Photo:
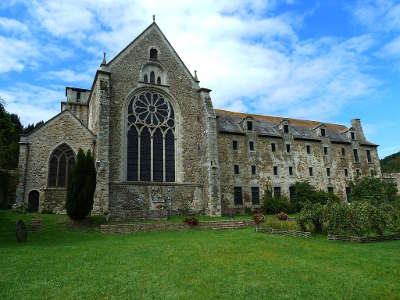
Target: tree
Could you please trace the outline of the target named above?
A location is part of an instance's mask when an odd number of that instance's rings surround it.
[[[68,180],[67,192],[66,207],[67,213],[70,218],[74,220],[81,220],[87,217],[93,208],[93,200],[96,184],[96,172],[94,163],[94,159],[89,149],[86,155],[81,148],[78,152],[77,159],[71,175]]]
[[[350,184],[351,192],[350,197],[352,201],[367,201],[373,205],[379,205],[383,203],[393,203],[398,201],[397,194],[397,188],[395,184],[391,182],[386,182],[379,178],[366,176],[357,179]]]

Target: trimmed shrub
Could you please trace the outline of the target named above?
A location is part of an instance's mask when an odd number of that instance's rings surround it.
[[[323,226],[323,205],[319,203],[312,203],[308,202],[304,204],[303,203],[303,207],[301,211],[296,215],[297,222],[302,230],[304,231],[317,232],[322,232]],[[310,225],[312,222],[313,226]]]
[[[93,158],[89,150],[85,156],[85,154],[81,148],[78,153],[76,162],[71,175],[68,180],[66,207],[67,213],[70,218],[74,220],[81,220],[87,217],[93,208],[94,195],[96,184],[96,172]]]

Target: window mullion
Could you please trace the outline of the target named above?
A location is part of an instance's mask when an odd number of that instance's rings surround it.
[[[166,180],[166,167],[165,152],[165,135],[164,133],[162,139],[163,137],[163,182],[167,181]]]
[[[137,180],[140,181],[140,152],[141,138],[141,134],[142,133],[138,134],[138,167],[137,170],[138,168],[137,172],[138,172]]]
[[[151,175],[150,173],[150,180],[153,181],[153,133],[150,132],[151,136],[150,137],[150,161],[151,159],[150,164],[151,169],[150,171]]]

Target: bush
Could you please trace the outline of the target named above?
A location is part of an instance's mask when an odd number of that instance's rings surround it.
[[[76,162],[71,175],[68,180],[67,192],[66,207],[67,213],[70,218],[74,220],[81,220],[88,216],[93,208],[94,195],[96,184],[96,172],[93,158],[89,150],[86,155],[81,148],[78,153]]]
[[[278,220],[284,221],[288,220],[288,215],[285,213],[281,212],[276,215],[276,216]]]
[[[323,205],[319,203],[312,203],[308,202],[303,205],[302,211],[296,215],[297,222],[302,230],[304,231],[317,232],[321,233],[323,229]],[[310,226],[312,222],[313,226]]]
[[[192,216],[193,217],[188,217],[184,218],[183,222],[191,226],[195,226],[198,225],[199,221],[196,217]]]
[[[281,221],[275,218],[267,218],[264,224],[263,223],[263,227],[265,227],[282,230],[291,231],[296,231],[301,230],[296,222],[297,221]]]
[[[397,186],[392,182],[386,182],[379,178],[365,176],[365,177],[358,178],[350,183],[351,191],[350,197],[351,201],[367,201],[373,205],[379,205],[383,203],[391,203],[398,202],[397,191]]]
[[[327,192],[322,190],[318,190],[308,182],[302,181],[304,182],[296,182],[292,187],[294,191],[291,201],[293,207],[296,212],[300,212],[303,207],[304,203],[319,203],[323,205],[329,202],[338,202],[341,200],[337,196],[332,193]]]
[[[273,197],[272,195],[272,191],[268,189],[267,189],[264,194],[264,207],[266,214],[276,214],[280,212],[292,213],[295,212],[292,205],[291,204],[287,197],[283,195],[280,197]]]

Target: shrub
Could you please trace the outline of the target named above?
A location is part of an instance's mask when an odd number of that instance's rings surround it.
[[[195,226],[198,225],[199,220],[195,217],[193,216],[191,217],[187,217],[182,221],[185,223],[191,226]]]
[[[323,205],[319,203],[312,203],[308,202],[304,204],[303,203],[303,207],[301,211],[296,215],[297,222],[302,230],[304,231],[317,232],[322,232],[323,226]],[[311,222],[313,225],[312,227],[310,224]]]
[[[276,216],[278,220],[284,221],[288,220],[288,215],[285,213],[281,212],[276,215]]]
[[[70,218],[74,220],[81,220],[88,216],[93,208],[93,200],[96,184],[96,172],[93,158],[89,150],[86,155],[81,148],[78,153],[76,162],[71,175],[68,180],[67,192],[66,207],[67,213]]]
[[[273,197],[272,195],[272,191],[268,189],[267,189],[264,194],[264,208],[266,213],[269,214],[276,214],[280,212],[292,213],[295,212],[292,205],[291,204],[287,197],[283,195],[280,197]]]
[[[316,190],[316,188],[309,183],[305,181],[301,182],[296,182],[292,187],[294,191],[291,201],[292,205],[294,208],[295,212],[300,212],[303,207],[306,203],[319,203],[323,205],[329,202],[338,202],[341,200],[337,196],[332,193],[327,192],[322,190]]]
[[[386,182],[379,178],[364,176],[366,177],[360,177],[350,183],[351,191],[350,197],[351,201],[367,201],[373,205],[379,205],[386,202],[391,203],[398,201],[397,193],[397,189],[396,185],[392,182]]]

